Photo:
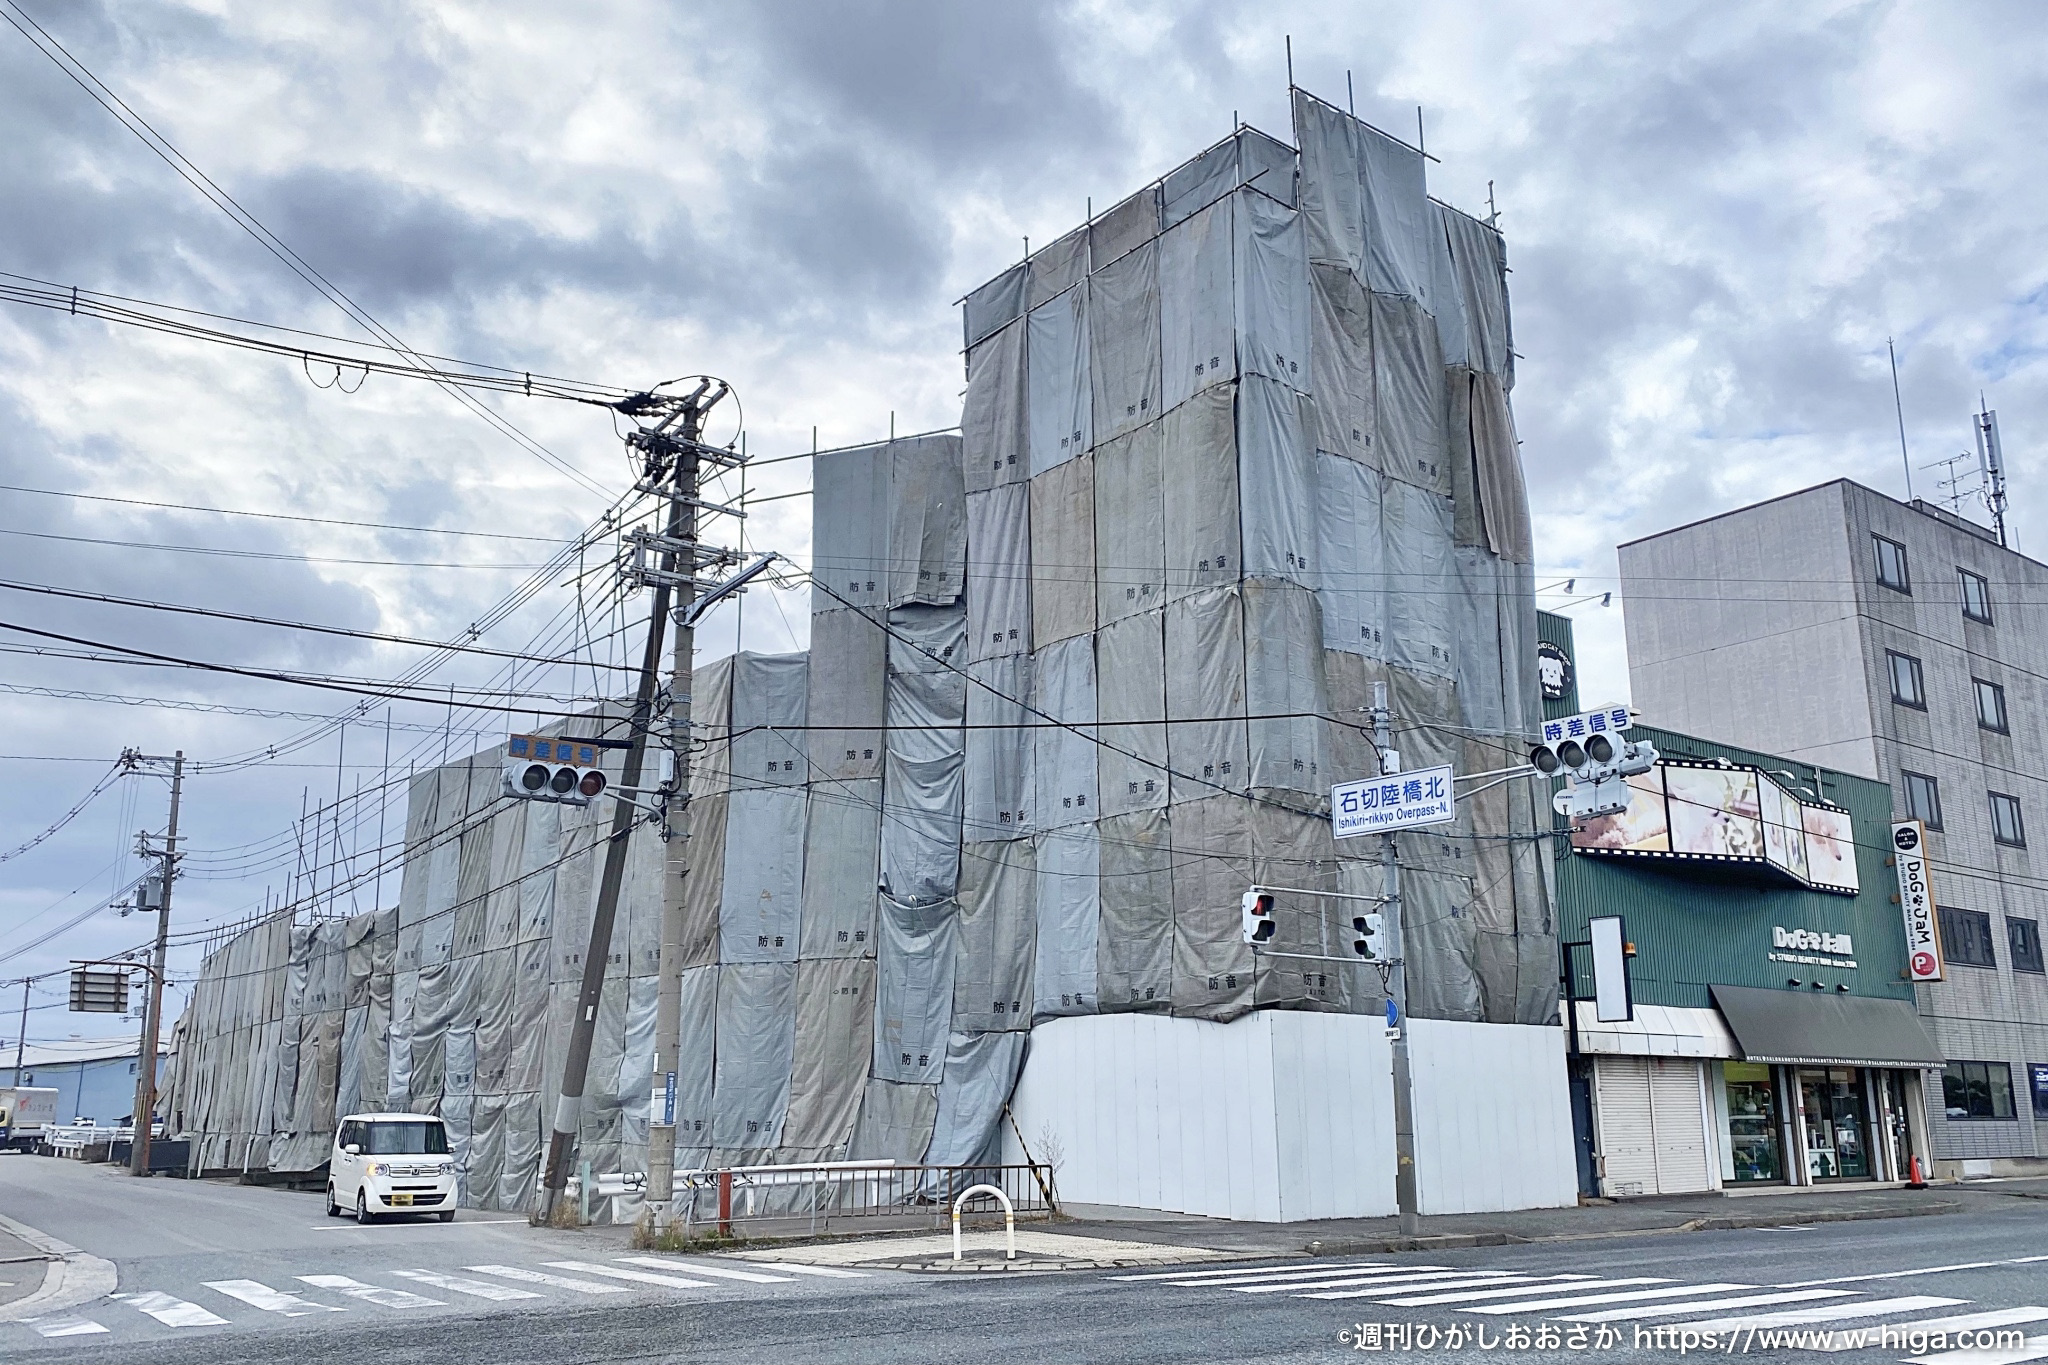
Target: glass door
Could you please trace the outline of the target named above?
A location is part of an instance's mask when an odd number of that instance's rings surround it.
[[[1851,1068],[1832,1068],[1824,1070],[1801,1070],[1798,1075],[1806,1121],[1808,1171],[1814,1180],[1870,1178],[1865,1097],[1859,1072]]]
[[[1771,1079],[1771,1067],[1765,1064],[1729,1061],[1722,1064],[1734,1178],[1738,1182],[1775,1182],[1785,1179],[1780,1152],[1778,1111]]]

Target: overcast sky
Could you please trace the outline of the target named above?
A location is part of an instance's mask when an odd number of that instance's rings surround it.
[[[1885,340],[1895,336],[1913,464],[1963,451],[1980,390],[2002,417],[2020,546],[2048,548],[2037,439],[2044,427],[2043,15],[2014,4],[1066,4],[396,3],[20,4],[295,251],[413,346],[482,362],[631,386],[707,370],[735,382],[756,457],[956,423],[962,386],[955,298],[1018,256],[1153,178],[1245,120],[1287,137],[1285,34],[1302,84],[1378,123],[1409,136],[1423,107],[1434,194],[1483,214],[1490,190],[1508,240],[1519,375],[1514,401],[1536,518],[1540,583],[1609,589],[1618,541],[1841,475],[1905,491]],[[0,577],[438,639],[463,629],[603,510],[605,502],[428,386],[378,377],[350,396],[294,364],[0,304],[0,482],[15,488],[499,534],[503,539],[347,528],[0,491]],[[291,829],[302,805],[385,780],[383,712],[338,738],[322,724],[349,696],[151,667],[0,654],[0,853],[33,835],[87,791],[124,745],[200,758],[184,807],[195,872],[177,891],[181,930],[258,910],[302,855]],[[12,28],[0,36],[0,271],[323,332],[355,335],[347,319],[196,193]],[[128,778],[48,843],[0,865],[0,980],[142,942],[145,925],[107,912],[27,949],[134,877],[133,831],[163,826],[164,783]],[[0,592],[0,620],[210,660],[389,679],[420,661],[421,650]],[[629,482],[611,422],[593,408],[511,399],[499,411],[608,491]],[[500,650],[608,627],[617,599],[600,573],[577,595],[554,585],[485,638]],[[398,705],[390,741],[396,770],[501,737],[503,715]],[[699,636],[707,655],[801,644],[805,599],[758,592]],[[1626,697],[1619,601],[1575,607],[1586,698]],[[809,508],[801,497],[758,507],[748,539],[804,557]],[[32,1041],[116,1026],[56,1007],[58,981],[33,999]],[[365,800],[344,815],[346,846],[369,867],[380,814]],[[436,683],[489,686],[502,659],[437,670]],[[801,460],[758,472],[764,494],[803,487]],[[587,695],[606,675],[586,669],[547,684]],[[274,763],[217,766],[277,744]],[[195,712],[192,703],[288,714]]]

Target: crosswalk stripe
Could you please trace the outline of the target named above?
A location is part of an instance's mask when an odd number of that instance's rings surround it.
[[[342,1275],[301,1275],[296,1278],[315,1287],[328,1289],[388,1308],[405,1310],[446,1305],[445,1301],[434,1299],[402,1290],[370,1285]]]
[[[1911,1358],[1911,1365],[2015,1365],[2048,1357],[2048,1335],[2027,1337],[2019,1348],[1960,1349]]]
[[[1924,1339],[1939,1334],[1951,1335],[2048,1320],[2048,1307],[2027,1306],[2016,1308],[1903,1323],[1887,1324],[1880,1330],[1889,1335],[1892,1344],[1904,1349],[1906,1337],[1918,1335]],[[1859,1341],[1831,1341],[1808,1348],[1828,1352],[1865,1348],[1866,1343]],[[1870,1348],[1882,1347],[1886,1342],[1867,1343]]]
[[[632,1292],[623,1286],[584,1280],[511,1266],[488,1264],[465,1267],[475,1272],[589,1294],[611,1294]]]
[[[1307,1276],[1312,1277],[1330,1274],[1375,1271],[1392,1272],[1400,1270],[1439,1270],[1447,1267],[1428,1265],[1398,1266],[1377,1262],[1322,1264],[1304,1267],[1298,1263],[1276,1266],[1206,1270],[1183,1268],[1179,1270],[1105,1277],[1111,1280],[1132,1282],[1165,1280],[1189,1284],[1209,1283],[1233,1279],[1255,1279],[1263,1277]]]
[[[25,1320],[43,1337],[64,1337],[107,1333],[109,1329],[95,1321],[74,1317],[52,1317]]]
[[[785,1262],[771,1262],[777,1269],[794,1274],[839,1278],[863,1278],[870,1277],[870,1273],[823,1266],[815,1266]]]
[[[1420,1303],[1454,1302],[1510,1296],[1573,1287],[1557,1282],[1560,1277],[1505,1274],[1419,1286],[1381,1286],[1331,1292],[1304,1293],[1298,1297],[1329,1300],[1369,1298],[1377,1302],[1401,1305]],[[1417,1288],[1433,1291],[1416,1297],[1386,1297],[1389,1292],[1404,1296],[1410,1295]]]
[[[1968,1301],[1934,1296],[1903,1296],[1896,1298],[1849,1303],[1826,1304],[1816,1307],[1750,1316],[1741,1316],[1686,1323],[1686,1330],[1717,1333],[1753,1328],[1762,1329],[1887,1316],[1933,1308],[1949,1307]]]
[[[313,1302],[287,1292],[277,1290],[254,1280],[203,1281],[207,1287],[259,1309],[292,1317],[319,1313],[346,1311],[340,1308]]]
[[[1681,1285],[1664,1288],[1587,1294],[1577,1291],[1565,1297],[1542,1297],[1497,1305],[1492,1304],[1460,1310],[1474,1313],[1502,1315],[1558,1308],[1568,1308],[1636,1300],[1663,1299],[1701,1293],[1754,1289],[1752,1285],[1728,1283]],[[1583,1285],[1567,1287],[1573,1290],[1582,1290],[1598,1286]]]
[[[1394,1277],[1341,1276],[1314,1280],[1301,1280],[1276,1283],[1222,1286],[1235,1292],[1251,1294],[1294,1292],[1317,1289],[1334,1289],[1370,1285],[1372,1293],[1429,1286],[1433,1282],[1475,1283],[1481,1280],[1499,1281],[1505,1278],[1507,1272],[1446,1271],[1420,1272]]]
[[[1392,1306],[1426,1306],[1447,1303],[1460,1303],[1523,1296],[1544,1286],[1552,1290],[1602,1290],[1626,1286],[1671,1283],[1668,1279],[1652,1277],[1610,1279],[1578,1274],[1559,1274],[1551,1276],[1535,1277],[1536,1284],[1515,1286],[1510,1288],[1435,1293],[1378,1300]]]
[[[620,1262],[649,1267],[686,1270],[692,1273],[751,1283],[785,1283],[792,1282],[788,1276],[767,1274],[662,1258],[639,1256],[616,1257]]]
[[[225,1325],[226,1320],[197,1305],[157,1291],[146,1291],[113,1296],[168,1326],[177,1327],[189,1327]]]
[[[688,1288],[712,1288],[708,1282],[644,1271],[577,1261],[558,1261],[546,1263],[555,1267],[642,1283]]]
[[[1540,1286],[1540,1277],[1507,1274],[1503,1271],[1454,1277],[1432,1277],[1428,1280],[1414,1280],[1388,1284],[1370,1284],[1362,1288],[1345,1287],[1359,1283],[1355,1280],[1305,1286],[1280,1286],[1276,1288],[1299,1291],[1307,1290],[1315,1292],[1297,1292],[1295,1297],[1335,1300],[1357,1298],[1380,1299],[1389,1294],[1401,1294],[1428,1289],[1449,1290],[1515,1284],[1521,1292],[1531,1292]],[[1272,1286],[1259,1292],[1271,1292]]]
[[[394,1269],[390,1273],[446,1290],[496,1301],[508,1301],[524,1299],[537,1299],[543,1296],[527,1291],[487,1282],[418,1269]]]
[[[1551,1315],[1566,1321],[1600,1322],[1675,1315],[1694,1312],[1712,1312],[1726,1309],[1815,1300],[1824,1297],[1845,1296],[1853,1291],[1810,1290],[1752,1295],[1730,1299],[1709,1299],[1688,1303],[1664,1304],[1605,1310],[1596,1313]]]

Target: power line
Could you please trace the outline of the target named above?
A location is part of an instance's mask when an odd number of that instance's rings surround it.
[[[127,539],[82,536],[0,527],[0,534],[48,541],[116,547],[121,549],[180,553],[274,562],[329,564],[352,566],[440,569],[531,570],[540,566],[529,563],[434,562],[331,557],[294,552],[263,551],[143,542]]]
[[[0,863],[4,863],[30,851],[58,833],[115,783],[127,769],[126,764],[117,760],[82,798],[52,824],[25,842],[6,852],[0,854]]]
[[[1,491],[165,510],[366,529],[560,545],[563,538],[361,521],[224,508],[1,484]]]

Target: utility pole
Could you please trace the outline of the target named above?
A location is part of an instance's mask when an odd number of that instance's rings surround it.
[[[26,1021],[29,1010],[30,986],[33,978],[26,977],[22,980],[23,996],[14,1067],[14,1083],[18,1086],[22,1085],[21,1077],[24,1064]]]
[[[153,1110],[156,1100],[156,1065],[160,1040],[162,1000],[172,893],[176,867],[183,758],[181,749],[172,757],[171,788],[168,824],[161,856],[157,925],[137,1070],[137,1085],[134,1103],[130,1169],[133,1175],[148,1175]],[[145,756],[130,751],[129,762],[144,760]],[[149,856],[147,835],[142,840],[144,857]]]
[[[1384,979],[1389,1007],[1387,1016],[1392,1055],[1396,1157],[1396,1192],[1400,1233],[1408,1238],[1419,1234],[1419,1215],[1416,1182],[1412,1076],[1409,1053],[1402,910],[1396,834],[1390,832],[1382,835],[1383,898],[1382,911],[1389,969]],[[1387,683],[1374,682],[1371,716],[1374,743],[1382,776],[1399,771],[1400,757],[1393,747]]]
[[[698,571],[709,563],[729,563],[729,551],[702,552],[696,542],[700,467],[707,450],[700,442],[703,418],[729,391],[723,383],[705,378],[687,398],[646,393],[615,405],[629,416],[659,419],[630,433],[627,444],[644,454],[642,489],[667,492],[668,506],[663,535],[636,537],[639,553],[657,552],[659,567],[636,567],[635,577],[654,588],[647,635],[631,719],[629,738],[584,965],[584,973],[553,1124],[545,1176],[543,1218],[553,1221],[573,1163],[589,1060],[636,808],[648,736],[654,723],[659,665],[674,592],[680,590],[686,605],[691,599]],[[674,1070],[674,1041],[664,1051],[660,1022],[666,1009],[671,1041],[679,1030],[679,994],[671,1001],[671,978],[679,992],[670,929],[680,935],[680,900],[672,913],[665,893],[660,1003],[657,1014],[657,1072],[664,1060]],[[687,690],[690,631],[682,630],[676,645],[682,671],[670,705],[682,705],[687,737]],[[667,860],[678,879],[686,869],[687,854],[680,844]],[[740,462],[722,452],[710,452],[715,463],[730,466]],[[670,1163],[653,1163],[666,1184]],[[669,1125],[665,1140],[672,1155],[674,1129]],[[650,1132],[650,1156],[658,1140]]]

